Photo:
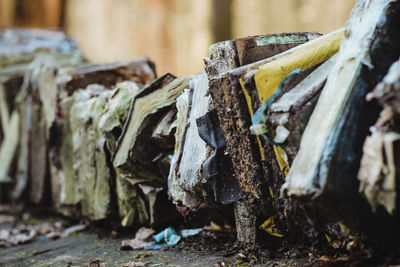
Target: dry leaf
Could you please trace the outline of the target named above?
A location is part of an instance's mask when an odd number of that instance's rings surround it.
[[[324,255],[325,256],[322,256],[318,258],[317,259],[317,260],[324,261],[332,261],[330,258]]]
[[[140,253],[134,257],[135,259],[144,258],[152,256],[152,253],[148,252],[144,252]]]

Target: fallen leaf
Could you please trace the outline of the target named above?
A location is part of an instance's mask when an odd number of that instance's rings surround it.
[[[135,259],[144,258],[152,256],[152,253],[148,252],[144,252],[140,253],[134,257]]]
[[[218,225],[212,221],[210,221],[210,225],[206,226],[203,227],[204,230],[209,231],[227,232],[237,232],[235,231],[237,230],[228,224],[226,222],[224,226],[222,226]]]
[[[332,261],[330,258],[324,255],[322,257],[321,255],[318,259],[317,257],[317,260],[324,261]]]

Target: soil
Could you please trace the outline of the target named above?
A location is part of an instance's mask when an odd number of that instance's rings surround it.
[[[123,266],[129,263],[136,264],[131,266],[254,266],[385,266],[400,263],[389,259],[383,260],[375,257],[363,258],[353,258],[340,256],[308,255],[304,256],[288,251],[282,251],[277,254],[270,253],[266,246],[251,249],[239,247],[236,243],[236,232],[203,231],[198,235],[183,239],[178,245],[166,249],[149,251],[145,250],[120,250],[121,240],[133,238],[135,232],[119,233],[102,228],[90,228],[83,232],[77,232],[67,237],[63,237],[53,240],[43,235],[39,235],[29,243],[6,248],[0,246],[0,266],[95,266]],[[28,225],[37,225],[61,220],[53,218],[31,218],[22,222]],[[16,226],[16,223],[5,222],[0,224],[0,229],[10,229]],[[68,226],[68,222],[62,221],[62,225]]]

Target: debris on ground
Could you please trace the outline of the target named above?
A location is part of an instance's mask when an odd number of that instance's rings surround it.
[[[154,235],[152,235],[156,232],[152,229],[141,227],[137,232],[134,239],[128,240],[123,240],[121,245],[121,249],[129,248],[134,249],[157,250],[169,247],[174,246],[182,239],[197,235],[203,231],[203,228],[191,229],[184,229],[179,231],[179,235],[171,226],[158,233]]]
[[[145,247],[145,249],[152,250],[157,250],[176,245],[181,239],[182,237],[176,233],[176,232],[173,228],[169,227],[164,230],[160,232],[157,234],[153,235],[153,239],[155,240],[157,244],[154,244],[147,247]]]
[[[65,229],[63,233],[63,236],[68,236],[72,234],[77,232],[82,231],[86,228],[86,226],[82,224],[77,225],[71,226]]]
[[[121,249],[124,249],[129,248],[134,250],[137,249],[142,249],[149,246],[154,244],[156,242],[152,241],[145,241],[150,239],[155,232],[153,229],[142,227],[137,231],[134,239],[127,240],[123,240],[121,244]]]
[[[27,227],[23,227],[21,226],[10,230],[2,229],[0,231],[0,246],[8,247],[26,243],[31,241],[35,239],[37,235],[37,230],[35,229],[31,229]]]
[[[49,239],[53,240],[58,238],[64,235],[64,230],[60,222],[50,223],[46,222],[40,224],[32,225],[22,224],[20,223],[9,229],[0,229],[0,247],[9,247],[18,245],[33,241],[40,235],[44,236]]]
[[[3,223],[11,223],[15,221],[15,217],[10,215],[0,215],[0,224]]]
[[[217,224],[212,221],[210,221],[210,224],[203,227],[204,230],[209,231],[229,232],[236,232],[236,228],[235,230],[233,227],[228,224],[221,225],[223,226]]]
[[[145,252],[141,253],[135,256],[134,258],[137,259],[141,259],[149,257],[153,255],[153,254],[148,252]]]

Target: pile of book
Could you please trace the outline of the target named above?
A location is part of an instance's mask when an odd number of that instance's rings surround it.
[[[154,64],[147,59],[109,64],[95,65],[85,61],[72,41],[61,32],[10,30],[2,31],[0,38],[0,120],[0,179],[2,200],[51,205],[55,211],[67,216],[92,220],[118,220],[122,226],[166,225],[175,219],[178,211],[185,217],[206,207],[235,217],[238,241],[253,246],[259,238],[288,247],[299,245],[349,248],[355,235],[365,237],[376,245],[395,249],[399,239],[399,164],[398,159],[400,136],[398,93],[400,86],[400,32],[396,29],[400,19],[400,1],[358,0],[345,28],[323,35],[313,32],[268,34],[229,40],[211,45],[204,71],[189,77],[180,78],[168,73],[157,77]]]

